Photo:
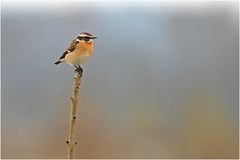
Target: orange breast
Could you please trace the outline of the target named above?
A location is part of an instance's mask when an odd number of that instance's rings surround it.
[[[86,55],[86,53],[91,55],[93,51],[93,44],[90,40],[90,42],[80,41],[79,44],[80,42],[79,48],[80,52],[78,53],[85,53]]]

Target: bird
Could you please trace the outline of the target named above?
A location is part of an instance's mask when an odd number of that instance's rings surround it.
[[[73,40],[71,42],[63,53],[59,60],[54,63],[56,65],[57,65],[64,62],[68,64],[76,67],[76,68],[75,72],[79,72],[82,77],[82,74],[83,70],[80,65],[80,64],[85,63],[91,56],[93,52],[93,39],[97,39],[97,37],[87,32],[81,32],[81,33],[77,35],[77,37]]]

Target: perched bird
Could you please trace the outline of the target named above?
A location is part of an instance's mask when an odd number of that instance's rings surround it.
[[[93,52],[93,40],[91,39],[96,39],[97,37],[90,34],[91,33],[85,32],[81,32],[77,37],[77,38],[72,41],[59,59],[58,61],[53,64],[57,64],[56,65],[63,62],[67,62],[66,63],[76,67],[76,71],[80,73],[81,76],[83,71],[80,65],[81,64],[86,62],[92,54]]]

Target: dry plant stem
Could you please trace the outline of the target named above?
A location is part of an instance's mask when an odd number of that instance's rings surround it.
[[[74,157],[76,141],[75,142],[76,130],[76,124],[77,112],[78,100],[79,88],[81,80],[81,76],[79,72],[75,72],[73,88],[73,91],[71,99],[71,109],[69,125],[69,137],[67,142],[68,146],[68,159],[73,159]]]

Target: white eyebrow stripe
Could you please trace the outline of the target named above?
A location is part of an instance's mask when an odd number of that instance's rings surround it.
[[[79,36],[83,37],[84,36],[90,36],[85,34],[80,34]]]
[[[93,36],[88,34],[82,33],[77,36],[84,37],[91,37]]]

